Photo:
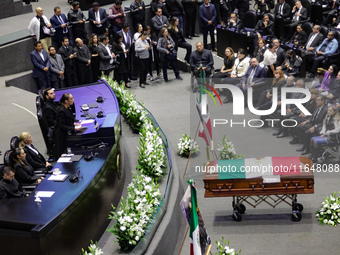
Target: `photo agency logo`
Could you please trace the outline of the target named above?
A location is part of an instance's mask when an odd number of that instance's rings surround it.
[[[227,84],[215,83],[215,89],[229,90],[233,98],[232,107],[232,116],[245,116],[245,102],[251,114],[259,116],[259,118],[253,119],[246,119],[246,118],[236,121],[232,119],[222,118],[212,119],[212,126],[215,127],[219,125],[228,125],[231,127],[253,127],[257,128],[263,126],[265,122],[269,122],[269,126],[273,127],[276,122],[281,122],[282,127],[294,127],[298,125],[297,120],[286,118],[276,118],[272,116],[285,116],[287,109],[293,107],[299,110],[304,114],[308,116],[312,114],[305,108],[304,104],[308,102],[311,98],[311,94],[308,89],[296,87],[282,87],[279,94],[277,88],[272,88],[271,95],[271,105],[269,109],[258,109],[254,105],[255,98],[254,97],[253,89],[251,86],[246,90],[247,96],[245,96],[245,92],[240,88],[234,85]],[[201,110],[202,115],[206,114],[206,107],[202,107]],[[229,114],[227,110],[224,115]],[[207,103],[202,100],[202,103],[208,104]]]

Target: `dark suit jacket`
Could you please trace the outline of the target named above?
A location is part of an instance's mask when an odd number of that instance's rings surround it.
[[[64,46],[61,46],[58,51],[58,54],[60,54],[64,62],[65,67],[64,72],[66,74],[75,73],[76,69],[75,69],[76,67],[75,62],[75,58],[70,59],[70,55],[74,53],[75,51],[70,45],[67,50]]]
[[[318,108],[316,106],[315,110],[312,115],[307,118],[313,126],[316,125],[317,125],[317,128],[321,128],[323,124],[323,121],[327,113],[328,108],[327,104],[324,104],[321,109],[317,116],[315,118],[315,116],[317,112]]]
[[[201,55],[198,51],[193,51],[190,57],[190,65],[192,70],[196,70],[202,63],[203,67],[213,68],[214,62],[212,54],[210,50],[204,49]]]
[[[56,31],[54,36],[52,37],[56,40],[61,41],[65,35],[63,32],[63,28],[60,26],[62,25],[56,16],[57,15],[53,15],[50,19],[52,26]],[[60,16],[61,18],[64,22],[66,24],[69,26],[70,24],[65,14],[61,14]],[[67,29],[69,29],[68,27]]]
[[[160,20],[158,16],[156,14],[151,20],[151,26],[155,37],[158,38],[159,32],[161,29],[161,28],[165,27],[164,24],[168,25],[166,27],[170,26],[169,25],[169,22],[167,18],[163,15],[161,16],[162,22]]]
[[[55,131],[55,135],[56,149],[55,151],[56,155],[56,159],[58,159],[65,150],[67,146],[67,135],[73,133],[75,133],[74,118],[74,117],[70,109],[67,109],[62,105],[58,108],[57,113],[57,121]]]
[[[299,18],[299,22],[303,21],[308,19],[308,12],[306,8],[302,6],[301,9],[300,14],[302,15]],[[296,11],[293,11],[291,15],[291,18],[292,20],[295,14],[298,10],[294,10]]]
[[[277,54],[276,66],[280,66],[286,58],[286,54],[284,50],[280,47],[277,50],[276,54]]]
[[[37,78],[38,77],[45,77],[46,73],[48,75],[50,75],[50,60],[47,51],[46,52],[43,48],[42,51],[42,55],[43,53],[44,60],[42,59],[40,55],[36,50],[32,51],[30,55],[33,66],[33,77]],[[46,67],[48,67],[48,72],[45,72],[43,69]]]
[[[100,62],[99,70],[104,71],[109,70],[110,68],[110,63],[111,57],[107,51],[103,44],[100,43],[97,48]]]
[[[256,84],[262,82],[266,76],[266,70],[262,67],[258,65],[254,74],[252,82],[256,83],[255,84],[254,86],[256,86]],[[247,81],[247,80],[251,73],[253,68],[254,67],[250,66],[247,71],[247,73],[243,76],[241,84],[245,83],[246,85]]]
[[[315,48],[315,49],[323,42],[324,38],[323,34],[319,32],[318,34],[313,41],[310,46],[311,47]],[[306,46],[311,38],[311,37],[315,34],[311,33],[308,38],[306,42],[306,45],[304,46]],[[306,50],[308,50],[307,48]]]
[[[298,42],[298,46],[302,46],[305,45],[305,44],[307,40],[307,35],[303,30],[301,33],[295,32],[289,42],[292,43],[294,43],[296,41]]]
[[[15,177],[19,183],[23,185],[27,184],[31,184],[37,181],[38,178],[39,180],[39,177],[35,175],[34,170],[30,164],[25,160],[23,160],[25,166],[24,166],[18,162],[14,164],[15,173]]]
[[[254,31],[257,32],[261,34],[261,36],[272,36],[274,35],[273,31],[273,27],[274,23],[273,22],[269,20],[267,27],[265,27],[262,20],[259,20],[256,25]]]
[[[230,18],[228,21],[228,25],[227,27],[231,29],[231,28],[235,28],[236,30],[240,30],[244,28],[243,23],[240,19],[238,19],[237,17],[235,26],[232,26],[232,23],[230,23]]]
[[[209,20],[208,18],[207,9],[205,6],[205,4],[202,4],[199,8],[199,15],[201,22],[201,26],[204,28],[208,26],[207,24]],[[216,24],[217,13],[214,5],[210,3],[210,14],[211,18],[210,19],[212,22],[212,26],[215,26]]]
[[[282,18],[286,19],[290,17],[291,13],[291,6],[285,2],[283,6],[283,14]],[[275,4],[274,13],[276,16],[279,15],[279,11],[280,3]]]
[[[85,68],[89,67],[90,69],[90,64],[89,66],[85,66],[88,64],[88,60],[91,60],[91,53],[88,47],[84,44],[83,46],[83,50],[81,50],[77,45],[75,48],[76,53],[77,51],[76,64],[77,69],[80,68]]]
[[[48,126],[50,127],[55,126],[57,114],[57,104],[54,102],[47,100],[45,100],[44,103],[44,113],[46,117],[48,122]]]
[[[102,27],[105,28],[107,27],[108,16],[105,9],[101,8],[99,8],[99,12],[100,20],[102,24]],[[92,26],[97,26],[92,22],[96,21],[95,14],[95,13],[93,9],[94,8],[90,8],[88,12],[89,19],[90,23]]]
[[[41,169],[45,169],[46,167],[46,161],[43,155],[31,144],[31,145],[34,149],[38,151],[38,154],[37,154],[29,148],[26,146],[22,149],[25,151],[26,155],[26,159],[28,163],[32,166],[34,170]]]

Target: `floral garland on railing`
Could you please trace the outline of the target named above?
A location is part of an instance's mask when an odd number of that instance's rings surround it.
[[[138,164],[137,168],[141,173],[151,177],[157,182],[159,178],[163,176],[164,172],[163,170],[166,164],[165,157],[164,147],[163,142],[153,125],[152,125],[150,120],[146,119],[140,131],[140,148],[138,148],[139,152],[139,157],[138,161],[139,165]]]
[[[115,235],[122,250],[129,250],[136,246],[139,241],[144,235],[160,204],[161,198],[157,183],[164,173],[164,168],[166,165],[166,158],[163,141],[155,128],[147,117],[147,112],[137,101],[134,94],[121,86],[111,78],[103,77],[108,83],[114,91],[119,103],[121,112],[125,116],[127,121],[133,129],[138,130],[140,135],[140,143],[138,164],[137,169],[142,174],[135,174],[131,182],[128,187],[127,198],[121,201],[119,210],[116,214],[115,208],[110,212],[109,219],[115,220],[115,224],[108,230]]]
[[[318,221],[322,224],[328,225],[336,227],[340,222],[340,197],[336,195],[338,194],[335,192],[336,193],[332,194],[323,201],[322,204],[321,208],[316,212],[316,216],[318,219]]]
[[[110,212],[109,219],[115,220],[115,224],[107,230],[116,235],[119,244],[123,250],[131,250],[139,241],[143,237],[157,210],[162,198],[157,184],[151,178],[141,174],[134,174],[132,181],[128,186],[127,197],[126,199],[121,201],[119,210],[118,212],[112,211]],[[115,210],[114,206],[112,210]]]

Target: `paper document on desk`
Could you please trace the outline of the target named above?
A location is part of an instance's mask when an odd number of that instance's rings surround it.
[[[48,178],[48,180],[57,181],[65,181],[69,175],[67,174],[62,174],[58,175],[53,175]]]
[[[52,191],[40,191],[36,192],[35,196],[38,197],[52,197],[52,195],[56,192]]]
[[[96,120],[92,119],[88,119],[86,120],[81,120],[79,121],[81,125],[88,124],[90,124],[94,122]]]
[[[71,163],[72,161],[71,162],[71,157],[60,157],[57,162],[58,163]]]

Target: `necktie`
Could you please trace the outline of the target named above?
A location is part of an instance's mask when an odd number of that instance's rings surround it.
[[[280,4],[279,10],[279,14],[283,15],[282,11],[283,7],[283,4]]]
[[[314,34],[309,41],[306,46],[307,51],[310,47],[316,36],[316,34]]]
[[[62,16],[57,16],[58,19],[61,25],[65,24],[62,18],[60,17]],[[67,27],[65,26],[63,29],[63,33],[67,33],[68,31]]]
[[[320,108],[318,108],[316,112],[315,113],[315,114],[312,119],[312,123],[313,122],[317,119],[317,117],[320,111]]]
[[[247,85],[251,84],[253,79],[253,78],[256,68],[252,68],[252,70],[247,80]]]
[[[207,10],[207,18],[210,22],[211,19],[210,6],[206,6]]]
[[[160,15],[159,19],[162,25],[163,25],[162,17]]]

